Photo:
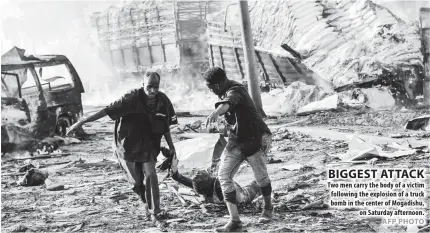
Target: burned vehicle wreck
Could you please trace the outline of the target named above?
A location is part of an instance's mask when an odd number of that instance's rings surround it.
[[[84,91],[83,86],[78,74],[72,64],[66,56],[60,55],[36,55],[24,56],[25,50],[15,47],[9,51],[2,55],[1,68],[2,92],[1,100],[2,116],[2,149],[5,144],[18,144],[28,140],[35,140],[54,135],[58,135],[63,136],[69,126],[77,121],[83,115],[83,110],[81,96]]]

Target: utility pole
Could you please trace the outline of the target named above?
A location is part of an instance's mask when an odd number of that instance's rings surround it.
[[[424,64],[424,70],[423,91],[424,104],[427,106],[430,106],[430,41],[430,8],[421,8],[420,11],[420,16],[422,35],[422,41]]]
[[[253,41],[252,31],[249,14],[248,3],[246,0],[239,0],[240,13],[241,19],[241,27],[243,48],[246,65],[246,69],[248,77],[248,89],[256,107],[258,111],[262,117],[267,117],[263,109],[262,104],[260,92],[259,81],[257,69],[257,66]]]

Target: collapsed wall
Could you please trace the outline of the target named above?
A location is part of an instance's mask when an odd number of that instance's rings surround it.
[[[408,87],[417,83],[422,77],[422,59],[420,34],[418,24],[408,24],[395,16],[387,9],[368,0],[362,1],[319,0],[295,1],[275,0],[271,1],[249,1],[250,14],[255,46],[270,53],[282,56],[289,56],[293,55],[298,58],[310,69],[323,78],[333,83],[334,87],[339,88],[352,84],[369,82],[383,79],[389,85]],[[228,27],[239,24],[237,9],[229,9],[225,18]],[[408,93],[409,97],[415,93]]]

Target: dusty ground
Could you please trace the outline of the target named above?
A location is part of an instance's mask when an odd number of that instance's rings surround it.
[[[405,132],[401,127],[407,119],[426,112],[422,110],[411,110],[392,112],[365,112],[331,113],[317,114],[305,117],[293,117],[267,120],[273,132],[286,128],[290,133],[282,134],[276,133],[272,153],[275,159],[282,159],[281,163],[267,164],[274,191],[275,217],[272,223],[265,225],[256,223],[260,210],[260,201],[241,207],[242,217],[248,232],[284,232],[288,231],[313,232],[356,232],[405,231],[407,227],[385,228],[379,224],[379,220],[358,218],[356,209],[338,210],[321,205],[315,209],[300,210],[308,204],[326,198],[325,170],[330,166],[340,166],[349,167],[353,165],[335,165],[335,155],[346,152],[349,146],[344,135],[356,132],[383,141],[399,141],[409,140],[422,143],[429,139],[428,135],[418,132]],[[19,226],[28,228],[32,231],[57,232],[83,231],[124,232],[137,231],[152,232],[158,230],[144,219],[141,202],[124,179],[122,172],[111,153],[113,122],[103,119],[85,126],[85,130],[92,136],[80,143],[60,147],[62,151],[71,154],[65,157],[33,160],[41,169],[49,170],[49,179],[55,184],[64,184],[66,189],[58,191],[47,191],[46,186],[22,187],[16,183],[23,174],[17,171],[26,161],[6,161],[7,157],[2,158],[1,196],[2,200],[1,217],[2,231],[16,230]],[[197,203],[199,199],[188,198],[186,206],[182,205],[167,186],[176,186],[172,180],[168,179],[160,183],[163,209],[169,212],[168,231],[212,231],[214,227],[221,226],[228,220],[226,208],[222,205],[206,205],[206,214]],[[411,167],[429,165],[430,158],[429,153],[420,152],[411,156],[385,161],[377,161],[375,167],[406,165]],[[250,167],[245,164],[235,180],[244,185],[253,179]],[[307,165],[296,171],[283,170],[282,166],[297,164]],[[191,122],[201,118],[180,118],[180,123]],[[408,138],[392,139],[391,134],[401,134]],[[166,173],[159,173],[159,180],[163,178]],[[288,124],[300,120],[302,124]],[[175,140],[179,140],[179,135],[175,135]]]

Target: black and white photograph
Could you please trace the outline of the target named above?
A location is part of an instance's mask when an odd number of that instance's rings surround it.
[[[413,233],[430,232],[430,0],[81,0],[1,0],[0,4],[1,64],[1,232],[248,232],[269,233],[292,232],[390,232]]]

